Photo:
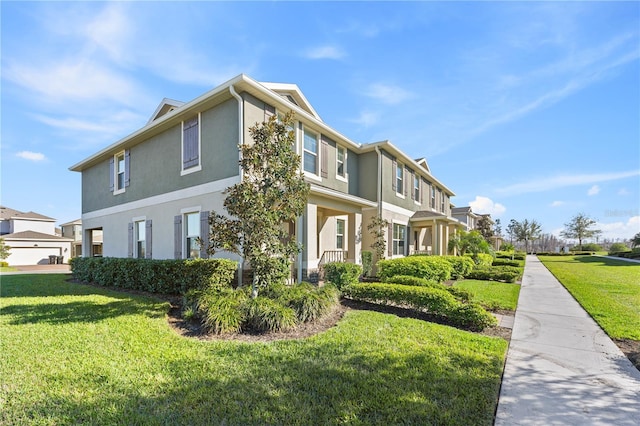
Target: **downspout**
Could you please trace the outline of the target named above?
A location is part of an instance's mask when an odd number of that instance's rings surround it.
[[[382,215],[382,157],[381,152],[376,145],[375,150],[378,156],[378,180],[377,184],[378,206],[378,215],[381,219]]]
[[[243,171],[240,165],[240,161],[242,160],[242,151],[241,149],[244,144],[244,123],[243,104],[243,100],[240,96],[235,90],[233,85],[230,85],[229,88],[230,93],[238,102],[238,149],[239,171],[240,183],[243,179]],[[243,284],[244,256],[238,266],[238,285],[240,288]]]

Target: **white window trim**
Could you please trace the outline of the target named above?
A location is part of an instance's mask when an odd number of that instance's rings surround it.
[[[398,198],[405,199],[404,190],[405,190],[405,186],[406,172],[404,164],[397,162],[396,165],[396,170],[393,171],[394,175],[394,179],[396,183],[396,188],[395,193]],[[402,186],[400,187],[398,186],[397,175],[397,171],[399,167],[402,171]]]
[[[347,223],[346,225],[346,220],[342,219],[336,218],[336,230],[335,234],[336,238],[335,240],[336,246],[336,250],[345,250],[344,245],[345,247],[345,235],[346,229]],[[341,221],[343,224],[342,234],[338,234],[338,223]],[[338,236],[342,236],[342,247],[338,247],[337,240],[338,240]]]
[[[344,182],[348,182],[347,160],[348,154],[348,150],[344,147],[340,145],[336,144],[336,179]],[[343,160],[343,164],[344,176],[340,175],[338,172],[338,149],[342,149],[344,153]]]
[[[412,189],[414,196],[414,203],[419,206],[421,205],[421,201],[423,193],[421,182],[422,184],[422,179],[418,174],[414,174],[414,181],[412,184]],[[415,197],[415,189],[416,191],[415,183],[415,179],[419,180],[418,181],[418,197]]]
[[[197,114],[198,118],[198,165],[185,169],[184,168],[184,119],[181,123],[181,171],[180,175],[183,176],[202,170],[202,131],[202,125],[201,114],[200,112]]]
[[[126,151],[122,150],[114,155],[114,165],[113,169],[114,177],[114,188],[113,195],[117,195],[126,192],[126,186],[125,182],[126,176]],[[118,189],[118,157],[122,155],[123,159],[125,163],[125,169],[123,172],[123,187]]]
[[[132,218],[132,222],[134,225],[134,229],[133,252],[133,256],[134,258],[138,258],[138,235],[136,225],[138,222],[142,222],[146,233],[146,216],[138,216],[140,217],[136,217]],[[145,233],[145,235],[145,246],[146,244],[146,239],[147,237]],[[145,252],[145,256],[146,258],[146,254]]]
[[[301,131],[301,148],[302,152],[301,159],[301,168],[303,171],[305,176],[312,178],[319,181],[322,181],[320,167],[321,169],[321,144],[320,133],[314,130],[303,125]],[[306,170],[304,166],[305,155],[308,151],[309,153],[313,152],[305,149],[305,131],[307,128],[310,133],[314,133],[316,136],[316,148],[317,150],[315,154],[316,156],[316,173],[311,172]]]
[[[186,218],[186,214],[197,214],[198,218],[198,230],[199,230],[201,207],[200,206],[192,208],[185,208],[181,209],[182,221],[182,259],[189,259],[187,249],[188,251],[187,243],[188,235],[187,231],[188,227],[188,222]],[[201,237],[200,232],[198,232],[198,236]]]
[[[407,250],[408,244],[407,233],[408,227],[406,223],[402,222],[392,221],[392,232],[391,239],[392,249],[392,253],[393,253],[393,244],[396,239],[394,237],[394,229],[396,225],[403,226],[405,229],[405,239],[403,240],[405,244],[405,253]],[[406,256],[405,254],[392,254],[392,259],[393,258],[401,258]],[[396,240],[399,241],[401,240]]]

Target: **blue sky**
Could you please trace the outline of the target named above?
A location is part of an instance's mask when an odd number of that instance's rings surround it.
[[[259,81],[296,83],[326,123],[356,142],[366,143],[387,139],[413,157],[426,157],[434,174],[457,194],[453,201],[458,206],[472,205],[474,211],[490,213],[501,221],[535,219],[542,224],[544,232],[557,234],[575,214],[582,212],[597,220],[604,238],[629,238],[640,231],[640,2],[393,2],[240,2],[116,2],[2,2],[1,7],[1,204],[15,209],[39,212],[65,222],[81,217],[80,174],[68,171],[68,167],[143,126],[164,96],[186,102],[242,72]]]

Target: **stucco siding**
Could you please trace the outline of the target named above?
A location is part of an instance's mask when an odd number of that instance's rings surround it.
[[[368,153],[359,154],[357,159],[358,161],[358,196],[371,201],[377,201],[378,195],[377,193],[378,189],[378,156],[376,152],[366,152]]]

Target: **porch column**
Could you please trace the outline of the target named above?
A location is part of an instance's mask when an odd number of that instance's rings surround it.
[[[296,271],[297,269],[296,277],[296,281],[299,283],[303,281],[303,274],[304,247],[304,216],[299,216],[296,221],[296,241],[303,249],[296,257]]]
[[[317,205],[309,203],[307,203],[304,213],[303,227],[302,232],[304,248],[303,249],[303,259],[302,263],[303,275],[302,279],[308,279],[312,273],[317,272],[318,262],[318,254],[317,211]]]
[[[82,249],[81,249],[83,258],[84,257],[92,257],[93,253],[92,254],[93,242],[93,231],[84,229],[83,230]]]
[[[448,254],[448,250],[449,232],[449,225],[447,224],[444,225],[445,237],[443,243],[443,252],[441,252],[445,255]]]
[[[361,246],[362,236],[360,235],[362,222],[362,213],[350,213],[348,216],[348,254],[349,260],[357,264],[361,264]]]

